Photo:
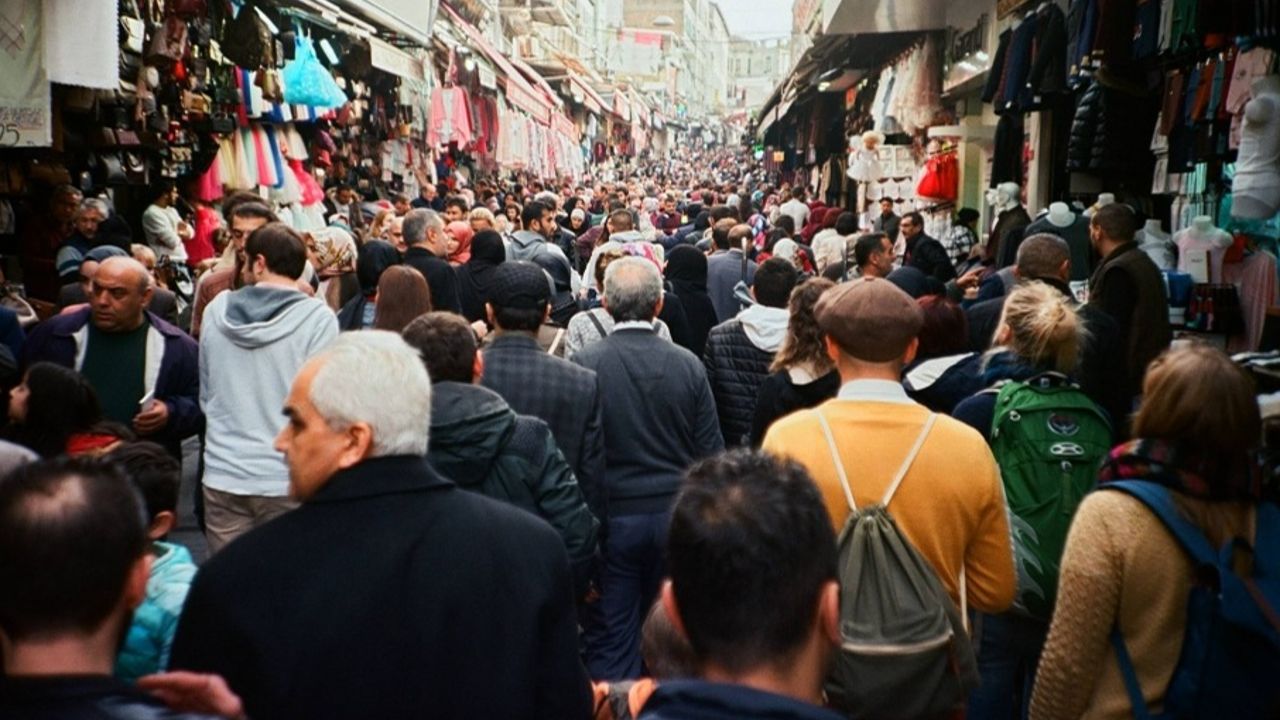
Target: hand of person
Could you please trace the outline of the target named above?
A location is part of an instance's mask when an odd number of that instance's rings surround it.
[[[178,671],[149,675],[141,678],[136,682],[139,688],[157,697],[174,711],[218,715],[231,720],[246,720],[241,699],[231,691],[222,677],[218,675]]]
[[[178,223],[178,236],[184,240],[190,240],[194,235],[194,230],[189,224],[184,221]]]
[[[166,426],[169,420],[169,409],[165,402],[154,400],[148,410],[138,413],[133,420],[134,429],[141,435],[150,435],[160,431]]]
[[[478,340],[483,340],[489,332],[487,324],[482,320],[478,320],[471,324],[471,327],[476,335]]]
[[[971,270],[965,273],[956,280],[957,287],[965,290],[978,286],[983,272],[985,268],[978,267]]]

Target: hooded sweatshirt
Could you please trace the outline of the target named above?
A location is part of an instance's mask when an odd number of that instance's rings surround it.
[[[207,419],[204,484],[215,490],[240,495],[280,498],[288,493],[288,471],[283,456],[273,448],[274,439],[287,421],[281,411],[293,379],[303,364],[336,337],[338,330],[336,318],[325,302],[289,288],[259,285],[221,294],[206,308],[200,343],[200,403]]]
[[[768,375],[773,359],[787,333],[788,310],[755,304],[745,309],[734,318],[713,328],[708,338],[704,361],[710,386],[715,399],[722,433],[726,446],[745,445],[748,441],[760,387]]]

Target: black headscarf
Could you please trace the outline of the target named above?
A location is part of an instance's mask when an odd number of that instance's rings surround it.
[[[358,250],[357,269],[357,276],[362,294],[369,297],[376,293],[379,280],[383,272],[388,268],[401,262],[401,256],[394,246],[387,242],[380,240],[369,240]]]
[[[679,299],[684,309],[690,332],[691,351],[701,357],[709,331],[718,323],[715,309],[707,292],[707,257],[693,246],[681,244],[671,249],[667,254],[667,264],[664,275],[673,292]]]
[[[489,284],[494,270],[505,261],[505,248],[501,236],[494,230],[485,230],[477,233],[472,238],[470,260],[456,269],[459,285],[459,293],[463,315],[471,322],[486,319],[485,305],[489,297]]]

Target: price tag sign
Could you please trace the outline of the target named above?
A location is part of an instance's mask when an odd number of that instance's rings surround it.
[[[43,60],[44,51],[41,10],[41,3],[29,2],[0,2],[0,67],[5,68],[0,74],[0,148],[25,147],[46,147],[52,144],[50,86]]]

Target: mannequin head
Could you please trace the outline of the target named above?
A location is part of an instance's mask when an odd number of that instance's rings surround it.
[[[873,130],[862,133],[861,138],[862,147],[866,150],[875,152],[881,144],[885,141],[885,137],[882,133]]]
[[[998,204],[1003,207],[1012,207],[1020,204],[1020,186],[1012,182],[1005,182],[998,185],[996,189],[996,193]]]
[[[1214,229],[1212,218],[1210,216],[1202,215],[1192,219],[1192,228],[1198,232],[1204,233]]]
[[[988,205],[993,207],[998,205],[998,191],[994,188],[990,188],[985,193],[985,199]]]
[[[1075,216],[1068,205],[1062,202],[1054,202],[1049,206],[1048,213],[1048,219],[1050,223],[1058,227],[1069,227],[1075,222]]]
[[[1101,208],[1115,203],[1116,199],[1114,193],[1100,193],[1097,199],[1096,207]]]

